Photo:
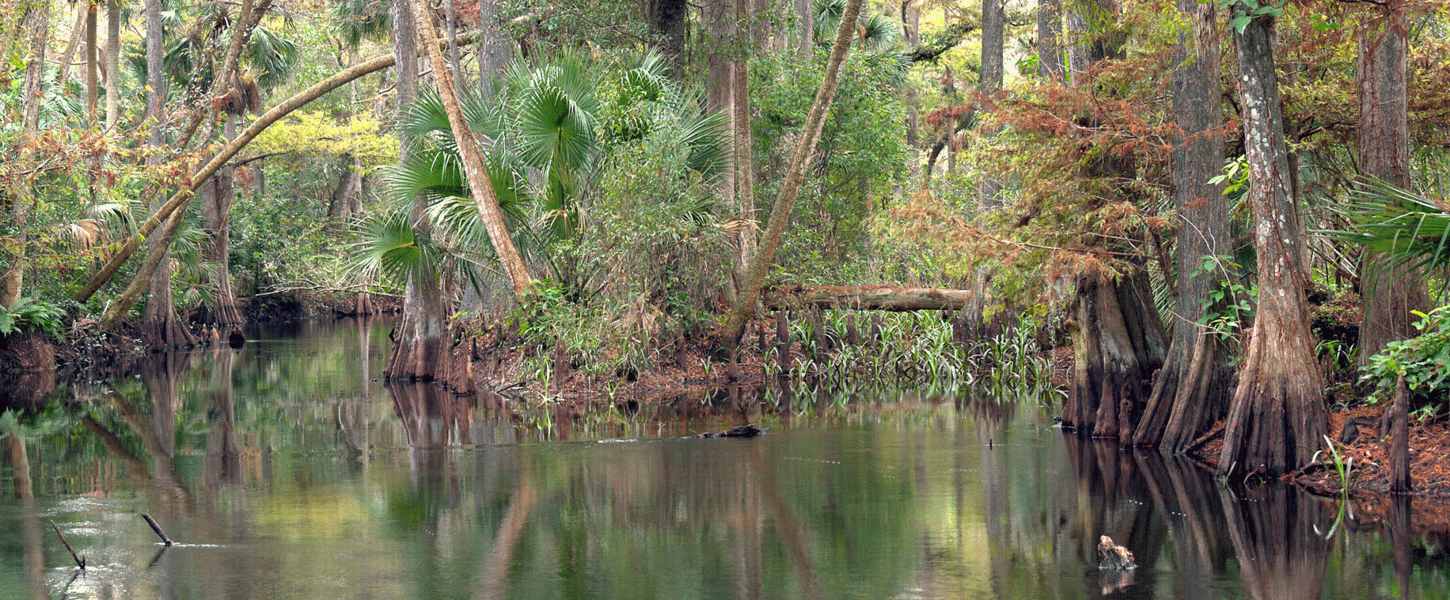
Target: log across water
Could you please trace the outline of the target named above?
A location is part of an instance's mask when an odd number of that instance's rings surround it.
[[[866,310],[901,311],[930,310],[960,310],[970,305],[975,299],[975,294],[969,290],[961,290],[888,286],[781,286],[767,290],[762,299],[766,308],[775,309],[815,306],[823,308],[848,308]]]

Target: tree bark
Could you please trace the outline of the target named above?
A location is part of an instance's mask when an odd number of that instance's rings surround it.
[[[244,322],[231,283],[229,265],[230,212],[235,200],[235,167],[227,166],[218,170],[210,182],[210,193],[201,207],[206,220],[207,240],[204,249],[204,258],[212,265],[215,272],[213,279],[214,289],[215,311],[211,319],[212,324],[222,331]],[[227,114],[224,129],[224,138],[229,141],[236,136],[237,115]]]
[[[846,54],[854,37],[853,33],[863,0],[848,0],[838,28],[822,83],[816,95],[805,125],[782,184],[756,255],[752,258],[749,270],[722,331],[720,341],[729,349],[733,349],[738,343],[746,322],[755,311],[766,272],[781,241],[811,157],[814,153],[824,125],[825,118],[833,101]]]
[[[105,264],[72,298],[78,302],[85,302],[120,269],[139,247],[142,240],[188,202],[197,186],[211,176],[223,165],[273,123],[340,86],[377,71],[394,66],[395,56],[391,54],[370,59],[342,71],[300,92],[269,110],[253,122],[205,164],[183,180],[181,186],[161,207],[138,226],[136,232],[118,247]],[[476,32],[459,37],[460,43],[471,43],[479,37]]]
[[[744,225],[738,229],[737,280],[742,281],[746,278],[749,258],[755,253],[756,239],[756,210],[754,192],[754,164],[748,65],[748,51],[746,56],[739,56],[733,61],[731,77],[731,122],[733,151],[732,157],[736,211]],[[752,18],[751,0],[735,0],[737,38],[748,42],[745,47],[753,49],[759,42],[759,28],[748,24]]]
[[[1223,185],[1208,183],[1222,168],[1224,149],[1221,136],[1223,127],[1217,13],[1214,4],[1180,0],[1176,3],[1181,16],[1193,25],[1180,33],[1174,56],[1175,68],[1172,81],[1173,112],[1176,129],[1171,164],[1173,193],[1180,222],[1176,239],[1177,299],[1172,338],[1164,368],[1159,371],[1133,443],[1140,446],[1161,446],[1179,453],[1226,409],[1231,370],[1227,363],[1228,349],[1220,336],[1199,324],[1209,309],[1209,293],[1221,285],[1225,275],[1224,269],[1199,270],[1205,258],[1229,255],[1232,251],[1227,204],[1223,196]]]
[[[647,12],[647,20],[653,32],[664,37],[664,42],[660,49],[673,66],[677,74],[684,68],[684,50],[687,31],[689,3],[685,0],[649,0],[645,3]]]
[[[1256,473],[1275,477],[1304,465],[1322,445],[1327,426],[1319,368],[1315,358],[1305,295],[1306,278],[1300,260],[1299,214],[1292,197],[1272,41],[1274,18],[1260,15],[1235,34],[1245,146],[1248,163],[1258,269],[1258,311],[1232,399],[1225,431],[1224,444],[1217,471],[1221,477]],[[1244,5],[1235,3],[1233,17],[1244,15]]]
[[[1038,74],[1045,79],[1061,79],[1063,75],[1062,22],[1062,0],[1039,0],[1037,18],[1037,44],[1035,49],[1038,57]]]
[[[99,94],[97,32],[97,0],[85,0],[86,19],[85,24],[86,102],[87,123],[94,125],[98,117],[98,98]]]
[[[492,80],[505,69],[512,56],[512,42],[504,31],[499,13],[499,0],[479,0],[479,33],[481,37],[479,51],[480,84],[485,87],[492,84]]]
[[[1116,280],[1103,278],[1091,273],[1079,276],[1072,311],[1075,359],[1073,376],[1063,418],[1063,427],[1071,427],[1081,436],[1116,438],[1129,442],[1149,392],[1153,373],[1163,365],[1166,343],[1163,328],[1152,304],[1146,273],[1139,269]]]
[[[1005,9],[1004,0],[982,0],[981,66],[979,92],[981,99],[978,103],[979,110],[983,112],[991,112],[989,98],[1001,90],[1003,82],[1004,60],[1003,51],[1005,28]],[[984,210],[992,210],[1001,206],[1000,185],[990,174],[992,170],[985,165],[980,171],[983,174],[978,184],[979,206]],[[989,137],[995,135],[996,127],[990,127],[982,133]]]
[[[105,65],[105,125],[107,129],[114,129],[118,126],[119,110],[120,84],[121,78],[119,68],[121,5],[118,0],[108,0],[106,48]]]
[[[1408,29],[1406,0],[1392,0],[1369,9],[1374,13],[1358,34],[1359,57],[1358,82],[1359,123],[1356,144],[1362,176],[1405,188],[1410,188],[1410,143],[1407,114],[1407,41]],[[1358,363],[1363,367],[1391,341],[1403,340],[1418,335],[1412,324],[1416,319],[1414,311],[1428,311],[1430,302],[1426,279],[1419,270],[1388,267],[1377,252],[1365,254],[1362,264],[1363,321],[1360,329]]]

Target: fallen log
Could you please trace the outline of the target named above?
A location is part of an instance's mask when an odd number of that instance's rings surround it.
[[[902,311],[931,310],[960,310],[970,305],[976,296],[972,291],[928,288],[912,288],[892,286],[780,286],[765,290],[763,302],[766,308],[773,310],[809,306],[824,308],[847,308],[863,310]]]

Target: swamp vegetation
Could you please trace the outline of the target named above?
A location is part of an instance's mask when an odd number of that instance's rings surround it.
[[[134,374],[187,350],[244,342],[250,326],[280,318],[399,313],[379,379],[434,399],[497,397],[519,419],[658,409],[685,392],[847,398],[840,390],[929,386],[1031,396],[1081,445],[1159,450],[1206,460],[1222,485],[1294,477],[1322,491],[1444,496],[1450,468],[1435,450],[1450,418],[1450,315],[1443,306],[1450,252],[1450,211],[1442,185],[1450,139],[1450,29],[1444,2],[1082,0],[1078,2],[811,0],[605,0],[587,3],[522,0],[243,0],[238,3],[20,0],[0,9],[0,362],[11,438],[43,421],[54,388]],[[1277,518],[1235,504],[1247,492],[1318,522],[1315,501],[1240,489],[1225,497],[1222,518],[1260,533]],[[1321,564],[1322,545],[1250,536],[1239,549],[1288,544],[1287,556]],[[111,392],[90,390],[78,402],[132,415]],[[1266,591],[1293,584],[1245,568],[1243,581]],[[60,421],[116,443],[82,416]],[[512,502],[544,501],[532,479]]]

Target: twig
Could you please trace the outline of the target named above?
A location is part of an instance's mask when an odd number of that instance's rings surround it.
[[[79,556],[68,542],[60,529],[52,519],[50,523],[65,547],[70,553],[80,570],[84,571],[86,566],[83,558]]]
[[[152,529],[162,541],[165,546],[172,546],[173,542],[163,531],[155,520],[148,513],[143,513],[141,515]]]

